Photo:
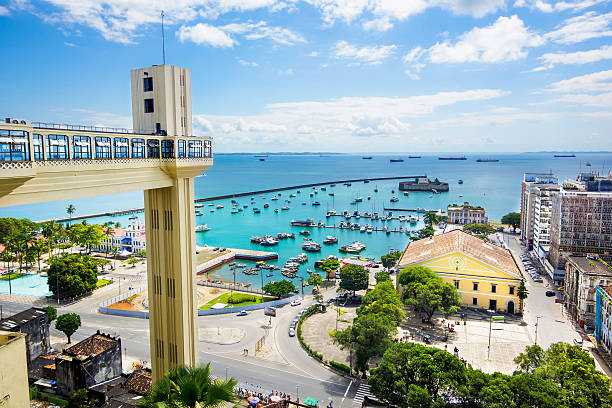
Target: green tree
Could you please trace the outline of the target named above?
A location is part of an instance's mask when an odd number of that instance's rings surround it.
[[[349,291],[352,291],[354,296],[356,291],[361,290],[367,289],[369,284],[369,276],[367,270],[363,267],[359,265],[348,264],[343,266],[340,270],[340,281],[339,288]]]
[[[41,259],[41,255],[47,248],[47,246],[45,240],[41,239],[36,239],[30,247],[37,259],[38,263],[38,269],[40,272],[41,268],[41,264],[40,266]]]
[[[50,262],[47,281],[50,290],[54,295],[64,297],[76,297],[95,289],[97,281],[97,271],[98,261],[95,259],[86,255],[72,254],[63,253],[61,256],[53,258]]]
[[[213,379],[209,363],[202,367],[188,367],[182,366],[172,369],[158,382],[154,384],[152,389],[138,406],[142,408],[196,408],[214,408],[234,403],[236,396],[234,389],[238,382],[233,378],[227,380],[220,378]]]
[[[553,343],[544,353],[536,346],[528,346],[526,351],[515,358],[515,362],[519,366],[520,372],[529,373],[538,378],[550,381],[558,386],[561,391],[560,406],[583,408],[598,408],[609,407],[612,403],[612,395],[610,379],[603,373],[597,370],[594,360],[587,351],[578,346],[570,345],[566,343]]]
[[[143,250],[138,251],[135,255],[138,257],[145,258],[146,258],[146,250],[143,249]]]
[[[309,277],[306,282],[308,285],[312,285],[315,289],[323,282],[323,278],[317,273],[311,273]]]
[[[517,295],[519,299],[520,303],[519,308],[519,310],[522,314],[525,299],[528,297],[528,291],[524,283],[524,280],[521,280],[521,283],[517,291]]]
[[[114,233],[114,229],[111,227],[111,223],[110,222],[106,222],[103,226],[103,230],[105,239],[107,241],[107,245],[105,247],[105,251],[107,259],[108,257],[109,249],[110,245],[110,241],[109,241],[112,237]]]
[[[68,400],[67,408],[92,408],[96,406],[89,398],[87,389],[81,388],[76,391]]]
[[[411,238],[410,239],[414,241],[417,240],[434,236],[435,232],[435,231],[432,226],[426,226],[426,227],[418,231],[416,236],[411,236]]]
[[[56,329],[62,332],[67,336],[68,343],[69,345],[71,341],[71,337],[81,325],[81,320],[79,315],[74,313],[69,313],[58,316],[56,322]]]
[[[326,278],[328,279],[332,272],[336,271],[340,266],[340,261],[339,263],[338,259],[332,258],[327,258],[329,259],[324,260],[320,267],[326,274]]]
[[[71,226],[72,216],[75,213],[76,209],[71,203],[66,209],[66,212],[69,216],[69,227]]]
[[[384,271],[380,271],[375,273],[375,279],[377,284],[384,281],[390,281],[391,279],[388,272]]]
[[[521,216],[520,213],[515,212],[511,212],[503,216],[501,220],[501,223],[512,227],[514,232],[516,232],[516,229],[520,227],[521,220]]]
[[[454,285],[444,281],[428,268],[420,266],[413,266],[405,269],[401,272],[398,278],[399,283],[405,286],[402,295],[405,303],[411,306],[425,317],[429,321],[436,312],[440,312],[447,316],[453,313],[457,310],[461,303],[460,297]]]
[[[57,238],[58,234],[58,229],[61,228],[54,220],[43,223],[41,226],[41,233],[45,239],[48,249],[48,258],[51,259],[51,250]]]
[[[397,261],[398,262],[402,255],[402,251],[395,251],[381,256],[381,261],[383,265],[384,268],[388,269],[396,265]]]
[[[429,211],[424,214],[423,219],[426,225],[431,226],[438,223],[439,221],[438,217],[434,211]]]
[[[100,244],[105,238],[105,234],[102,226],[95,224],[87,225],[84,231],[83,238],[83,242],[86,246],[88,250],[90,254],[92,246],[96,246]]]
[[[133,255],[132,255],[127,259],[127,263],[133,267],[137,266],[135,265],[140,261]]]
[[[263,287],[264,292],[276,297],[283,297],[287,295],[296,291],[295,285],[291,282],[287,280],[283,280],[276,282],[271,282],[267,284]]]
[[[467,378],[465,365],[457,358],[447,352],[437,348],[427,347],[414,343],[394,343],[385,352],[383,358],[378,367],[373,370],[368,382],[374,395],[383,401],[393,406],[414,408],[429,407],[445,407],[455,400],[461,391],[466,392],[466,386]]]
[[[47,313],[49,324],[57,318],[57,311],[54,307],[50,306],[48,306],[41,308]]]
[[[471,224],[467,224],[463,227],[463,231],[476,235],[486,236],[492,234],[496,232],[495,228],[487,224],[473,223]]]

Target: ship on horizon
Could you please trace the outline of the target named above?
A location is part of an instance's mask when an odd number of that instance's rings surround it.
[[[400,157],[399,158],[391,159],[390,158],[390,162],[394,163],[395,162],[404,162],[404,159]]]
[[[557,158],[569,158],[576,157],[576,155],[574,154],[554,154],[554,157]]]
[[[422,158],[420,157],[422,156],[411,155],[407,157],[410,159]]]
[[[468,159],[464,156],[457,156],[455,157],[451,156],[447,156],[445,157],[438,157],[438,160],[466,160]]]
[[[479,158],[475,161],[478,162],[499,162],[499,159],[489,158]]]
[[[372,158],[372,156],[362,156],[362,159],[367,160],[371,160]]]

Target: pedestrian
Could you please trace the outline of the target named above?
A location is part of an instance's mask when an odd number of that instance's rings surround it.
[[[332,403],[331,399],[327,407],[328,408],[333,408]]]
[[[455,345],[454,352],[454,354],[457,358],[458,356],[459,350]]]

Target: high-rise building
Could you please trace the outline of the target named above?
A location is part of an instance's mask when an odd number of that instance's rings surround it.
[[[546,240],[548,233],[547,225],[549,221],[548,213],[547,209],[550,203],[547,198],[542,199],[542,196],[548,197],[550,191],[559,190],[558,179],[550,173],[525,173],[522,184],[521,205],[521,239],[525,244],[528,250],[534,249],[534,236],[537,230],[538,243]],[[541,221],[543,224],[536,227]]]
[[[595,173],[582,173],[575,180],[565,180],[561,190],[552,194],[552,199],[550,229],[550,246],[549,259],[552,266],[558,269],[562,269],[566,263],[562,253],[575,256],[597,255],[606,262],[612,262],[612,176],[602,177]]]

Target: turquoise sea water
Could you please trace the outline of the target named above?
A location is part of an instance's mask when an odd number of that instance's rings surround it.
[[[302,155],[270,156],[262,163],[251,155],[216,155],[213,167],[202,176],[195,179],[195,196],[199,198],[294,185],[355,178],[424,175],[450,183],[450,192],[435,195],[410,192],[407,197],[397,191],[399,180],[353,184],[349,187],[339,184],[310,197],[311,188],[303,188],[301,195],[294,190],[283,191],[276,202],[269,199],[275,194],[256,195],[252,205],[250,197],[242,197],[235,200],[242,205],[250,205],[240,213],[232,215],[230,199],[213,202],[224,207],[211,212],[207,202],[201,210],[203,215],[197,218],[197,224],[207,224],[213,230],[196,233],[198,246],[205,245],[268,250],[279,253],[278,265],[284,264],[287,258],[301,253],[303,240],[297,233],[305,228],[289,226],[291,219],[312,218],[316,221],[322,220],[327,224],[338,224],[342,219],[338,217],[326,219],[325,215],[328,209],[383,213],[382,208],[410,208],[445,209],[448,204],[467,202],[484,206],[490,219],[499,219],[509,211],[520,211],[520,196],[523,173],[552,171],[560,180],[575,176],[580,171],[595,170],[607,173],[612,165],[612,154],[578,154],[576,158],[553,158],[553,153],[532,153],[528,154],[467,154],[467,161],[439,161],[436,155],[424,155],[419,159],[408,159],[406,154],[404,163],[389,163],[390,156],[373,156],[373,160],[364,160],[358,155]],[[375,257],[394,249],[403,249],[410,238],[406,234],[375,232],[370,234],[344,230],[311,228],[311,238],[320,244],[327,234],[340,238],[337,245],[323,247],[320,253],[309,254],[309,262],[300,268],[300,276],[307,277],[306,268],[313,269],[313,261],[331,254],[340,255],[337,247],[357,240],[368,246],[361,255]],[[142,206],[142,192],[69,201],[78,209],[75,215]],[[0,209],[0,216],[28,217],[34,219],[45,219],[65,216],[66,201]],[[264,248],[248,240],[253,235],[275,234],[279,232],[295,232],[296,239],[281,240],[277,246]],[[261,277],[236,273],[237,281],[253,283],[258,288],[261,284]],[[370,223],[376,226],[399,227],[399,221],[384,222],[359,219],[360,224]],[[128,222],[128,216],[92,219],[90,222],[119,221],[125,226]],[[213,272],[213,276],[231,280],[232,276],[227,266]],[[476,163],[475,158],[492,156],[501,160],[495,163]],[[359,196],[363,197],[364,202],[350,206],[350,201]],[[274,213],[273,209],[288,205],[291,210]],[[263,281],[279,280],[282,276],[276,271],[273,276]],[[260,214],[253,214],[253,205],[262,209]],[[400,201],[392,204],[389,200],[394,194]],[[313,208],[311,202],[316,200],[322,204]],[[265,202],[271,204],[268,209],[262,208]],[[419,222],[413,229],[421,228],[423,222]],[[409,223],[402,223],[404,228],[410,228]],[[297,198],[288,197],[296,192]],[[465,182],[461,185],[457,184],[459,179]],[[380,192],[373,193],[376,186]],[[327,195],[333,191],[336,196]],[[585,166],[588,161],[592,167]]]

